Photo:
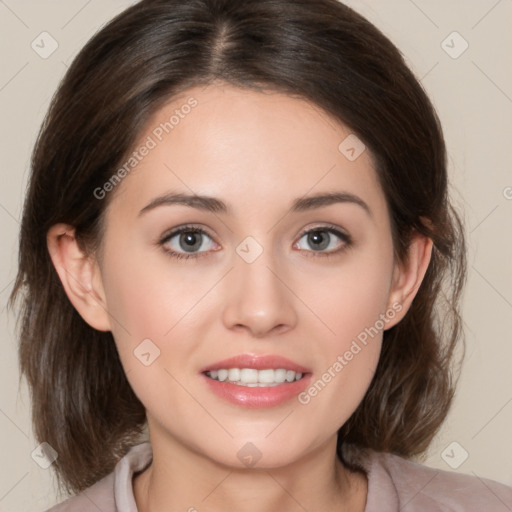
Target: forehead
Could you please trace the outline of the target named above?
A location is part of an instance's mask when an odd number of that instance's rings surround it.
[[[164,192],[175,191],[190,194],[204,194],[224,198],[236,210],[242,207],[257,213],[263,204],[267,207],[280,207],[294,198],[329,190],[345,191],[362,196],[377,209],[385,206],[370,153],[348,128],[311,102],[271,91],[259,92],[221,84],[204,87],[194,87],[175,98],[157,111],[147,123],[134,148],[134,154],[126,166],[126,176],[118,187],[123,193],[118,196],[126,207],[141,209],[148,201]],[[113,203],[119,202],[115,197]]]

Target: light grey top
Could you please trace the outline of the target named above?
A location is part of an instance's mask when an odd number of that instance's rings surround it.
[[[368,483],[368,492],[365,512],[512,512],[512,487],[473,475],[463,474],[431,468],[391,454],[375,452],[370,452],[369,457],[362,462],[367,473]],[[152,449],[149,441],[133,447],[117,464],[113,472],[81,493],[51,508],[47,512],[123,512],[138,512],[134,498],[132,482],[133,475],[147,468],[152,463]]]

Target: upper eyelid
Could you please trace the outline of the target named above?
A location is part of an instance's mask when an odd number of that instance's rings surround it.
[[[200,227],[193,224],[189,225],[186,225],[180,226],[169,230],[164,233],[160,238],[161,242],[168,240],[173,237],[182,233],[183,232],[192,231],[196,231],[209,236],[213,241],[215,237],[211,234],[210,234],[208,230],[203,227]]]

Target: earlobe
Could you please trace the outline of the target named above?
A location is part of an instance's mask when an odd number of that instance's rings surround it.
[[[63,223],[52,226],[47,232],[47,247],[54,266],[66,293],[72,304],[85,321],[95,329],[103,331],[110,331],[111,327],[103,288],[99,268],[96,261],[84,253],[75,236],[75,227]]]
[[[387,325],[386,330],[400,322],[407,312],[422,283],[430,262],[433,248],[433,243],[432,239],[420,234],[415,234],[412,239],[408,251],[408,257],[406,262],[396,262],[394,269],[392,283],[389,296],[388,307],[392,307],[393,304],[400,304],[402,307],[399,314]]]

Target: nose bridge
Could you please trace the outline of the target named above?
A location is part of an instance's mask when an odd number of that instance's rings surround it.
[[[229,289],[227,301],[224,308],[224,322],[228,328],[243,326],[250,330],[254,336],[262,336],[276,327],[291,326],[296,320],[293,302],[293,295],[285,285],[287,276],[280,276],[279,266],[275,260],[273,251],[270,247],[265,248],[251,237],[249,237],[237,246],[234,268],[229,277]]]

